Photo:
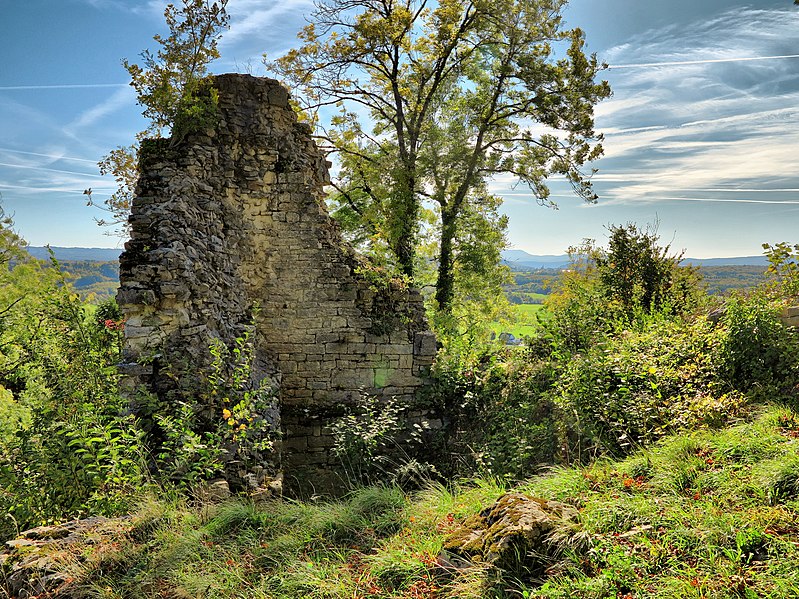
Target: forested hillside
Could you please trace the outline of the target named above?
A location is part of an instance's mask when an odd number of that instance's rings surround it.
[[[768,280],[769,276],[766,270],[766,266],[754,265],[701,265],[698,270],[703,283],[706,287],[708,293],[712,295],[723,294],[733,291],[741,291],[754,288]],[[510,302],[514,304],[525,303],[537,304],[544,302],[539,294],[549,294],[557,284],[560,277],[565,269],[512,269],[513,283],[504,284],[503,288]]]

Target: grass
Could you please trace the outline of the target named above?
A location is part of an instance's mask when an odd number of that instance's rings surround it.
[[[544,308],[544,304],[515,304],[512,306],[514,315],[514,321],[510,323],[503,323],[497,322],[492,325],[492,330],[498,334],[504,332],[510,333],[517,337],[529,336],[535,334],[539,328],[538,315]],[[545,294],[536,294],[546,298]]]
[[[485,480],[467,481],[449,488],[435,485],[409,496],[397,488],[375,487],[357,489],[343,500],[301,502],[278,500],[260,504],[234,501],[215,506],[192,506],[179,502],[152,502],[142,509],[125,541],[90,561],[75,583],[73,596],[122,597],[385,598],[610,598],[799,598],[799,418],[782,408],[767,408],[753,420],[722,431],[703,431],[671,437],[622,461],[600,460],[586,467],[562,468],[520,484],[519,490],[579,507],[579,522],[556,534],[561,553],[550,565],[544,580],[515,580],[481,567],[446,576],[436,565],[436,558],[448,533],[463,519],[489,505],[505,490],[500,484]]]

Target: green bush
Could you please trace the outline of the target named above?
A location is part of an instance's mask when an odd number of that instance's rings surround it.
[[[4,424],[8,427],[0,440],[0,508],[7,516],[0,524],[0,536],[7,537],[20,529],[50,521],[90,514],[111,514],[126,510],[137,493],[147,482],[143,438],[134,419],[123,415],[125,407],[116,390],[120,322],[109,319],[98,320],[90,315],[77,296],[62,279],[59,286],[46,284],[50,278],[44,278],[39,292],[42,300],[35,310],[36,330],[16,331],[17,336],[30,340],[14,371],[12,402],[25,416]],[[16,327],[29,326],[29,321],[20,320]]]
[[[731,387],[745,391],[756,389],[779,396],[788,396],[799,381],[799,335],[795,328],[786,326],[779,321],[779,306],[769,302],[760,294],[755,294],[748,298],[733,298],[728,302],[721,323],[725,331],[714,353],[722,377]]]
[[[544,325],[557,351],[575,352],[591,347],[603,338],[630,329],[646,327],[651,318],[691,316],[701,304],[703,296],[698,271],[692,267],[681,266],[682,254],[671,255],[669,246],[658,246],[659,238],[653,228],[641,230],[635,225],[610,226],[608,248],[597,247],[592,240],[587,240],[581,247],[569,249],[571,267],[564,272],[547,302],[547,306],[552,316]]]
[[[724,332],[701,320],[689,325],[666,319],[652,322],[644,331],[628,331],[606,340],[581,354],[576,355],[565,365],[555,386],[555,397],[572,436],[573,445],[570,452],[575,460],[583,460],[597,453],[625,454],[640,444],[650,443],[675,429],[692,426],[721,424],[739,410],[743,401],[741,394],[720,384],[713,358],[713,349]]]
[[[561,460],[561,446],[563,433],[563,418],[558,407],[552,400],[550,389],[555,379],[555,372],[552,362],[545,360],[533,360],[521,352],[507,363],[501,386],[497,385],[494,400],[475,416],[471,422],[472,430],[478,434],[470,440],[476,469],[484,473],[503,478],[516,479],[526,478],[536,474],[544,467]]]

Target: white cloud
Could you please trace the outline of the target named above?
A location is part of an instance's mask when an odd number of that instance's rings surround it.
[[[135,104],[135,92],[130,86],[126,86],[117,90],[108,98],[83,112],[75,119],[65,127],[65,131],[75,135],[82,129],[95,126],[99,121],[123,107]]]
[[[597,163],[601,173],[594,177],[604,205],[667,201],[755,203],[795,203],[789,198],[758,199],[757,193],[794,193],[799,187],[799,154],[788,149],[799,147],[799,72],[797,59],[777,58],[789,55],[799,39],[799,13],[793,10],[737,9],[686,27],[648,31],[606,52],[606,62],[641,67],[608,72],[615,97],[596,108],[597,128],[605,134],[605,157]],[[754,196],[743,199],[739,193],[747,189]]]

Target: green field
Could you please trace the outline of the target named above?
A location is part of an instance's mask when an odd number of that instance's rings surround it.
[[[544,304],[514,304],[513,309],[515,317],[515,322],[495,322],[492,326],[492,330],[498,334],[504,332],[510,333],[517,337],[529,336],[535,334],[539,326],[536,315],[544,309]],[[543,294],[535,294],[541,296],[542,299],[548,297]]]

